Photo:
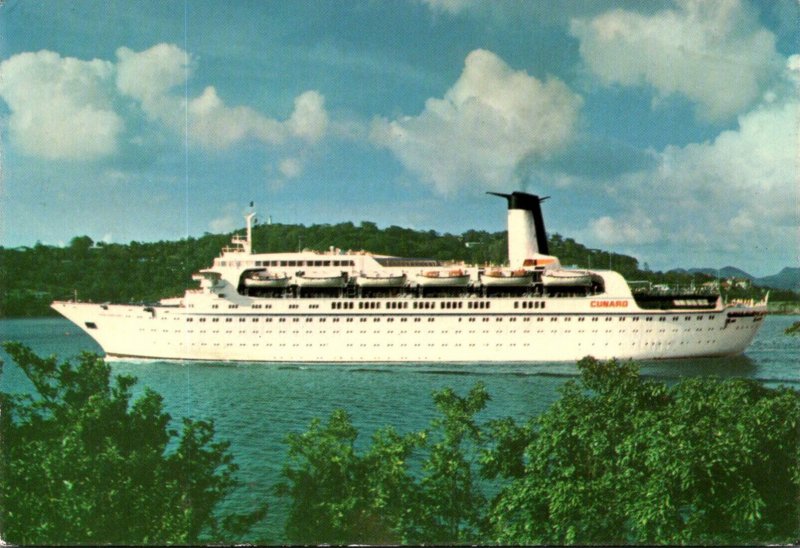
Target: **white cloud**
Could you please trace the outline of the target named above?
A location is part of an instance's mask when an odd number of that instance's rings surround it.
[[[113,90],[113,63],[100,60],[84,61],[69,57],[65,58],[54,52],[43,50],[18,54],[0,64],[0,95],[10,108],[9,130],[11,138],[27,154],[54,160],[92,160],[113,154],[117,149],[119,136],[124,129],[123,121],[112,108]]]
[[[185,98],[185,86],[193,64],[191,57],[177,45],[161,43],[139,53],[125,47],[117,49],[117,63],[100,60],[84,61],[48,51],[28,52],[16,55],[0,64],[0,96],[10,107],[9,129],[11,138],[25,153],[52,160],[91,160],[111,155],[118,150],[125,123],[113,105],[123,97],[133,99],[148,119],[182,135],[188,128],[190,140],[209,150],[225,149],[246,139],[254,139],[268,145],[297,144],[315,144],[327,134],[329,122],[324,98],[318,91],[307,91],[295,97],[293,113],[284,121],[273,119],[247,106],[227,106],[212,85],[206,87],[202,94],[194,98]],[[142,137],[130,135],[130,143],[141,142]]]
[[[254,138],[266,143],[275,144],[283,142],[285,135],[284,129],[280,122],[263,116],[247,106],[228,107],[219,98],[214,87],[207,87],[202,95],[189,102],[188,115],[190,135],[194,142],[198,143],[209,149],[222,149],[227,148],[233,144],[246,138]]]
[[[315,91],[307,91],[296,98],[294,102],[294,110],[286,125],[293,136],[297,137],[311,143],[317,142],[325,135],[328,125],[328,116],[324,106],[324,97],[319,93]]]
[[[656,242],[662,236],[661,231],[654,225],[653,221],[640,211],[628,218],[621,220],[606,215],[590,222],[590,228],[593,235],[599,242],[605,245],[638,245]]]
[[[229,202],[222,207],[223,212],[220,216],[213,219],[209,222],[209,231],[216,234],[232,232],[236,229],[242,217],[240,216],[235,203]]]
[[[759,26],[757,21],[738,0],[708,2],[701,0],[682,0],[676,8],[645,15],[623,10],[613,10],[589,20],[576,19],[571,22],[571,33],[580,40],[580,54],[587,67],[606,84],[619,84],[627,86],[650,85],[657,91],[660,99],[678,93],[696,103],[698,116],[710,120],[726,119],[746,110],[760,98],[762,88],[780,69],[780,58],[775,49],[775,35]]]
[[[172,127],[181,127],[185,118],[183,101],[180,96],[171,95],[171,90],[186,83],[191,68],[189,55],[177,46],[170,44],[162,43],[141,52],[136,52],[123,46],[117,50],[117,67],[116,84],[120,92],[139,101],[142,109],[151,120],[159,120]]]
[[[464,70],[456,83],[441,98],[427,99],[424,111],[415,117],[405,116],[393,121],[378,119],[373,121],[372,139],[390,149],[406,167],[445,195],[463,186],[477,183],[493,188],[506,188],[515,177],[518,165],[547,155],[560,149],[572,138],[582,99],[555,77],[542,82],[522,71],[514,71],[494,53],[484,50],[475,50],[466,57]]]
[[[460,13],[477,4],[476,0],[420,0],[422,4],[427,5],[429,9],[435,12],[439,12],[448,13],[452,15]]]
[[[292,179],[298,177],[302,172],[303,167],[299,160],[294,158],[288,158],[283,160],[279,163],[278,168],[281,174],[287,179]]]
[[[797,133],[800,116],[800,94],[796,85],[798,67],[795,59],[787,62],[783,91],[739,118],[736,129],[723,131],[712,141],[681,146],[669,146],[659,153],[656,167],[623,177],[609,184],[614,190],[612,198],[623,213],[591,220],[586,233],[602,242],[635,245],[654,243],[673,264],[686,260],[686,255],[704,257],[715,255],[744,267],[759,269],[759,250],[769,250],[784,263],[767,268],[796,264],[800,223],[800,180],[797,175],[800,158],[800,138]],[[646,216],[642,212],[643,204],[647,205]]]
[[[187,53],[175,45],[160,44],[141,52],[134,52],[126,47],[117,50],[118,64],[117,84],[121,92],[139,101],[143,110],[150,119],[159,121],[174,131],[185,131],[188,122],[189,135],[192,141],[208,149],[224,149],[246,139],[255,139],[269,145],[281,144],[292,137],[313,144],[325,135],[328,125],[328,116],[324,106],[324,97],[316,91],[306,91],[295,99],[294,110],[288,120],[280,121],[263,115],[254,109],[246,106],[229,106],[224,103],[214,86],[207,86],[201,95],[188,101],[188,112],[184,105],[184,96],[174,90],[177,86],[182,86],[190,75],[191,61]]]

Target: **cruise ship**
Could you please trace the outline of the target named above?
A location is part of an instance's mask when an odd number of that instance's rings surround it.
[[[565,268],[549,251],[541,205],[544,198],[519,191],[507,194],[489,193],[507,200],[508,264],[496,267],[338,250],[254,254],[252,247],[253,212],[246,216],[246,235],[236,235],[211,265],[192,276],[200,285],[177,297],[146,305],[56,301],[51,306],[94,338],[109,357],[256,362],[572,362],[588,355],[601,359],[663,359],[736,355],[743,352],[759,330],[766,312],[766,300],[756,303],[725,303],[719,295],[635,292],[620,274],[610,270]]]

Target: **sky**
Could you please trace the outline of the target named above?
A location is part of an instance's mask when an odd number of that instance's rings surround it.
[[[505,203],[485,192],[525,191],[551,198],[542,205],[548,229],[589,246],[631,255],[652,269],[737,266],[758,277],[773,274],[786,266],[800,266],[800,8],[795,0],[557,2],[442,0],[107,1],[4,1],[0,11],[0,246],[66,245],[75,235],[115,243],[169,240],[239,229],[252,200],[262,221],[309,224],[366,221],[445,233],[505,230]]]

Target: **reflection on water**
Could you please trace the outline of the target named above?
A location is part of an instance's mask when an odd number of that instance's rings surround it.
[[[640,361],[640,370],[643,376],[674,380],[686,377],[705,376],[714,376],[722,378],[741,377],[755,377],[758,369],[756,362],[750,357],[746,355],[739,356],[695,359]]]

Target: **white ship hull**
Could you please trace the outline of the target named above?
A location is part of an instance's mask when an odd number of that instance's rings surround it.
[[[542,299],[545,309],[514,309],[514,303],[521,304],[521,299],[491,299],[490,310],[467,309],[468,303],[477,307],[480,299],[439,299],[415,299],[419,307],[429,302],[433,309],[396,309],[389,306],[410,306],[407,299],[363,299],[381,306],[368,310],[329,310],[336,299],[302,299],[296,309],[297,300],[272,299],[270,311],[245,305],[231,310],[155,306],[151,307],[64,302],[54,302],[53,307],[91,335],[109,356],[181,360],[272,362],[539,362],[575,361],[589,354],[600,359],[659,359],[735,355],[744,351],[760,327],[764,312],[731,308],[702,311],[634,311],[629,305],[625,310],[588,313],[582,310],[585,299]]]

